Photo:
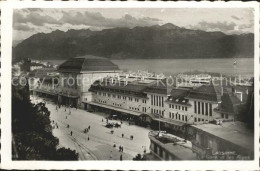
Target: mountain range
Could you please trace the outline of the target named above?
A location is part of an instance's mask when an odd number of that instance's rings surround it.
[[[193,30],[179,27],[170,23],[159,26],[157,25],[144,27],[124,28],[117,28],[105,29],[101,31],[92,31],[89,29],[73,30],[63,31],[57,30],[50,33],[38,33],[24,40],[13,48],[13,60],[18,61],[25,58],[29,58],[41,60],[52,59],[60,59],[64,60],[69,58],[88,54],[105,57],[113,59],[125,59],[129,58],[138,59],[156,59],[160,58],[167,59],[211,58],[222,58],[245,57],[253,57],[254,53],[254,34],[252,33],[236,35],[227,35],[222,32],[208,32],[200,30]]]

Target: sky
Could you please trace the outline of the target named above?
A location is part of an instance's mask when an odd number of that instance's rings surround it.
[[[48,33],[58,29],[64,31],[71,29],[84,29],[99,30],[118,27],[125,27],[132,28],[138,26],[145,26],[160,25],[168,23],[171,23],[177,26],[192,29],[198,29],[206,31],[220,31],[226,34],[234,34],[253,33],[254,29],[254,20],[253,9],[247,8],[231,8],[227,9],[215,8],[194,8],[190,9],[184,8],[156,8],[152,9],[146,8],[119,8],[115,9],[111,8],[71,9],[58,9],[28,8],[26,9],[15,9],[13,16],[13,40],[16,41],[23,40],[34,34],[42,32],[44,33]]]

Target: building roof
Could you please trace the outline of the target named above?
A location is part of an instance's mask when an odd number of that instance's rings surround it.
[[[199,99],[208,101],[212,101],[217,102],[217,95],[214,87],[211,82],[209,85],[203,85],[195,89],[190,91],[189,95],[186,97],[194,99]]]
[[[238,122],[224,122],[222,125],[210,124],[192,125],[192,127],[196,128],[203,132],[205,132],[219,138],[229,142],[233,144],[237,145],[252,152],[254,151],[254,132],[248,129],[244,123],[240,122],[236,121]]]
[[[98,83],[91,85],[89,91],[104,91],[108,92],[113,93],[113,92],[117,94],[128,95],[135,96],[139,97],[146,98],[146,94],[144,94],[144,90],[146,89],[147,85],[145,84],[131,84],[131,83],[124,85],[126,84],[120,83],[115,83],[111,84],[108,82],[109,83],[101,82],[103,83]]]
[[[31,71],[28,75],[28,77],[32,77],[39,78],[47,77],[49,74],[50,73],[54,73],[58,71],[54,68],[40,68],[42,69],[38,69]]]
[[[145,89],[145,92],[149,93],[162,94],[167,95],[167,84],[166,79],[162,79],[164,80],[157,80],[156,83],[153,84],[149,86]]]
[[[191,144],[189,141],[183,142],[183,140],[178,142],[175,142],[175,144],[173,139],[173,141],[170,140],[165,142],[162,138],[160,138],[156,135],[151,134],[151,132],[150,131],[149,136],[150,140],[154,142],[157,145],[165,149],[166,151],[172,155],[174,155],[174,159],[177,160],[197,160],[195,152],[194,154],[191,148]],[[176,136],[172,135],[173,137],[174,140],[175,138]],[[178,137],[178,139],[182,139],[180,138]]]
[[[177,99],[178,98],[184,98],[189,94],[190,90],[186,89],[182,89],[174,88],[176,89],[172,89],[170,93],[170,96]]]
[[[236,96],[229,92],[224,92],[223,96],[221,98],[222,103],[221,104],[220,108],[221,112],[232,114],[236,114],[237,113],[238,105],[241,105],[242,103]]]
[[[91,55],[84,55],[86,56],[81,56],[68,59],[68,60],[61,64],[58,68],[59,71],[64,72],[76,72],[78,73],[90,71],[112,71],[119,70],[118,66],[113,63],[108,59],[107,58],[99,57]]]

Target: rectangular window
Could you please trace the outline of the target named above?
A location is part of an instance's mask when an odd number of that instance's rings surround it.
[[[182,115],[182,119],[184,122],[184,115]]]
[[[200,118],[198,118],[198,122],[200,122]]]
[[[162,115],[164,118],[164,111],[162,111]]]
[[[180,115],[179,113],[178,118],[179,116],[179,120],[181,120]]]
[[[187,116],[185,116],[185,120],[187,123]]]
[[[208,103],[205,103],[206,110],[205,108],[206,112],[205,110],[207,117],[208,115]]]
[[[153,95],[151,95],[151,105],[153,105]]]
[[[162,97],[158,96],[159,100],[159,106],[161,106],[161,98]]]
[[[185,111],[187,111],[187,107],[185,107]]]
[[[157,95],[156,97],[157,107],[159,104],[159,100]]]
[[[197,113],[197,103],[198,102],[194,101],[194,113]]]
[[[212,115],[212,104],[209,104],[209,111],[210,109],[209,114],[211,117]]]
[[[181,106],[178,106],[179,111],[181,108]]]
[[[162,97],[162,107],[164,107],[164,97]]]
[[[200,114],[200,102],[198,102],[198,114]]]
[[[182,110],[184,110],[184,106],[182,106]]]
[[[195,118],[195,122],[197,122],[197,118]]]
[[[202,115],[204,115],[204,102],[200,103],[202,104]]]
[[[178,119],[178,114],[175,114],[175,118]]]

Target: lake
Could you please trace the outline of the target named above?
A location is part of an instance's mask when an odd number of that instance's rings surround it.
[[[254,72],[254,58],[240,58],[236,59],[237,63],[236,67],[233,66],[234,59],[226,59],[220,58],[214,59],[135,59],[113,60],[111,61],[118,65],[121,70],[132,70],[130,71],[145,70],[151,72],[159,73],[163,73],[167,75],[173,74],[193,71],[212,72],[220,73],[230,75],[239,74],[245,76],[253,76]],[[65,61],[63,60],[48,60],[48,61],[58,65]]]

